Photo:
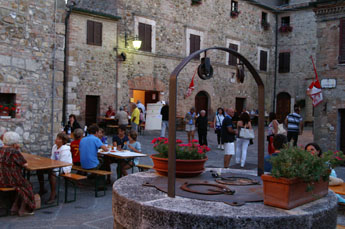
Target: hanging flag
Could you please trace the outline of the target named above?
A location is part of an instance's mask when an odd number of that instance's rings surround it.
[[[310,56],[310,57],[312,61],[313,66],[315,74],[315,79],[310,85],[307,90],[307,95],[312,99],[312,103],[314,107],[321,103],[323,100],[323,99],[320,82],[319,81],[316,69],[312,56]]]
[[[188,88],[184,97],[185,99],[191,95],[193,90],[194,90],[194,78],[196,74],[198,68],[196,68],[196,69],[193,76]]]

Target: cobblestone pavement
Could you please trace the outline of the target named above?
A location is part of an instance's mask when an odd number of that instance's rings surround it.
[[[108,185],[107,196],[94,198],[93,180],[88,180],[81,183],[81,187],[78,188],[77,201],[73,203],[63,203],[64,191],[63,186],[60,188],[61,192],[60,206],[35,211],[35,216],[26,217],[10,216],[4,217],[0,217],[0,228],[88,228],[113,228],[113,219],[111,206],[112,202],[111,185]],[[213,130],[208,131],[208,138],[209,146],[212,150],[208,154],[209,159],[206,163],[206,167],[223,167],[223,150],[217,150],[216,136]],[[144,153],[151,154],[155,153],[152,147],[151,140],[155,137],[159,137],[159,131],[145,131],[144,135],[139,136],[138,141],[142,143],[142,148]],[[257,159],[257,141],[255,140],[253,145],[249,146],[248,151],[247,161],[245,169],[256,169]],[[306,144],[312,141],[313,137],[312,130],[307,128],[299,139],[299,144]],[[176,137],[186,142],[188,137],[185,132],[179,131]],[[345,226],[345,218],[341,212],[338,215],[338,223]],[[152,163],[150,158],[141,158],[139,163],[151,165]],[[34,175],[31,180],[34,186],[34,190],[38,192],[38,182]],[[336,170],[340,177],[345,178],[345,168],[340,168]],[[116,164],[112,164],[112,171],[116,171]],[[234,161],[232,157],[231,167],[235,168]],[[115,181],[116,174],[112,174],[112,181]],[[267,152],[267,144],[265,141],[265,149]],[[48,197],[48,195],[44,195],[43,200]],[[46,182],[47,188],[49,191],[48,182]]]

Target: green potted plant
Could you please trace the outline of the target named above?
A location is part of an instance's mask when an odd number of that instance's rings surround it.
[[[176,177],[192,177],[198,175],[204,171],[204,164],[207,160],[206,152],[210,151],[210,148],[206,146],[201,146],[197,144],[198,140],[192,140],[192,143],[187,144],[183,144],[181,140],[177,139],[175,145],[176,143]],[[153,170],[154,168],[158,174],[162,175],[167,176],[168,172],[168,139],[160,137],[152,140],[153,148],[159,153],[150,156],[154,164]]]
[[[0,104],[0,116],[12,116],[16,113],[17,105],[18,104],[10,103],[2,103],[4,104]]]
[[[276,156],[271,158],[272,170],[270,174],[266,174],[261,176],[264,186],[264,204],[285,209],[290,209],[315,200],[328,194],[328,181],[331,168],[333,168],[343,163],[345,158],[342,152],[334,152],[330,151],[323,153],[320,157],[302,149],[294,147],[282,149]]]

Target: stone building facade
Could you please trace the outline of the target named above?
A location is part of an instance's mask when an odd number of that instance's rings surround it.
[[[324,101],[319,105],[315,109],[314,137],[315,141],[319,143],[323,149],[334,149],[345,151],[345,79],[344,81],[345,60],[345,2],[329,1],[328,2],[320,1],[315,4],[315,12],[317,19],[317,39],[318,43],[316,60],[319,77],[323,86],[322,91]],[[326,79],[336,80],[336,84],[330,87],[323,85]]]
[[[0,116],[0,125],[5,127],[9,130],[15,131],[23,137],[23,149],[33,153],[49,153],[55,136],[55,134],[61,129],[64,58],[64,35],[65,29],[64,25],[65,3],[63,0],[55,0],[35,1],[25,0],[21,1],[11,0],[0,0],[0,102],[2,106],[5,104],[12,106],[17,103],[16,113],[12,114],[11,118]]]

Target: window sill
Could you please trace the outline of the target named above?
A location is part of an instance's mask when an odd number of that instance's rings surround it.
[[[0,116],[0,119],[4,119],[9,120],[7,119],[12,119],[12,117],[10,116]]]

